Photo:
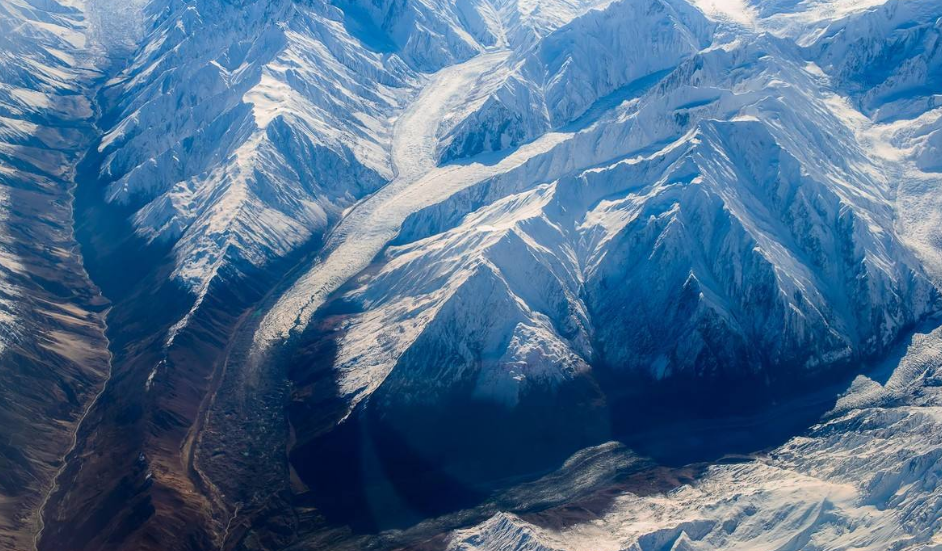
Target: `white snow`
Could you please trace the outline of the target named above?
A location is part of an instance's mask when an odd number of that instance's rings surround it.
[[[748,550],[763,549],[896,550],[922,551],[940,548],[942,488],[942,409],[938,390],[932,383],[942,367],[942,331],[919,333],[901,360],[886,365],[890,380],[882,384],[864,376],[842,397],[830,419],[758,458],[739,465],[713,465],[701,479],[665,493],[641,496],[625,491],[600,518],[559,529],[536,526],[508,513],[500,513],[480,525],[452,533],[449,549],[455,551],[514,549],[566,551],[668,549],[672,551]]]
[[[344,285],[363,311],[345,318],[335,366],[341,393],[351,409],[389,380],[415,400],[431,401],[460,381],[475,397],[515,408],[534,385],[552,388],[591,374],[594,356],[663,379],[697,368],[697,360],[750,373],[773,366],[814,371],[869,355],[887,355],[896,339],[939,309],[942,274],[942,5],[936,0],[350,0],[351,10],[331,2],[127,2],[91,0],[92,31],[66,17],[38,22],[28,1],[3,0],[0,16],[17,21],[0,39],[0,152],[61,178],[71,170],[38,120],[47,112],[81,118],[93,116],[89,101],[67,95],[79,49],[109,48],[130,56],[103,96],[113,119],[100,146],[108,200],[133,209],[131,221],[141,238],[173,244],[173,278],[193,294],[193,306],[170,329],[163,344],[170,348],[221,279],[256,273],[324,236],[318,257],[265,314],[253,339],[260,355],[307,328],[321,306]],[[934,389],[941,337],[937,331],[915,336],[903,358],[885,366],[886,380],[861,376],[825,421],[763,458],[741,465],[717,465],[695,484],[654,496],[621,495],[602,519],[559,530],[542,528],[505,513],[454,535],[453,549],[612,549],[689,551],[713,549],[913,549],[940,546],[942,416]],[[0,186],[0,349],[15,333],[18,292],[5,277],[24,272],[6,239],[10,192]],[[428,344],[449,352],[447,365],[428,365]],[[29,177],[26,171],[0,165],[0,178]],[[44,38],[44,48],[34,49],[18,33]],[[145,392],[160,374],[159,362],[146,377]]]
[[[419,97],[397,123],[393,149],[397,177],[389,184],[348,213],[329,237],[320,260],[281,297],[262,322],[255,338],[256,346],[264,350],[277,340],[287,338],[294,330],[303,329],[327,297],[349,279],[367,267],[384,246],[397,235],[403,221],[421,208],[442,201],[456,192],[550,148],[561,137],[549,135],[493,165],[474,163],[467,165],[453,165],[435,168],[434,154],[438,143],[437,133],[441,119],[449,108],[455,108],[477,79],[500,62],[508,52],[495,52],[483,54],[464,64],[443,70],[432,77]]]
[[[757,17],[756,8],[752,6],[750,0],[693,0],[693,3],[707,15],[718,20],[723,21],[733,22],[750,27],[755,27],[757,24]]]

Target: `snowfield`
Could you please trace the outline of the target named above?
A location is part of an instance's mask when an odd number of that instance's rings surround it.
[[[463,361],[444,376],[435,368],[435,386],[447,387],[471,379],[479,395],[514,404],[528,386],[568,380],[598,359],[663,380],[689,371],[776,375],[778,369],[816,371],[883,353],[904,330],[938,309],[939,294],[896,232],[894,165],[884,154],[871,123],[813,62],[792,59],[796,47],[737,23],[721,22],[716,45],[698,51],[713,27],[695,11],[652,0],[625,6],[657,21],[639,24],[633,16],[618,20],[619,1],[586,14],[536,43],[569,44],[574,52],[553,45],[554,57],[595,59],[592,47],[562,39],[602,15],[616,34],[650,26],[661,28],[649,51],[634,55],[664,56],[617,80],[614,100],[611,84],[595,92],[589,105],[566,115],[557,131],[546,123],[540,136],[519,146],[506,142],[462,161],[435,165],[436,140],[454,140],[454,118],[443,126],[442,116],[460,105],[450,93],[473,90],[472,98],[500,96],[509,78],[526,79],[511,54],[488,54],[435,76],[396,126],[393,154],[400,175],[388,186],[348,212],[329,238],[323,254],[266,315],[255,338],[260,351],[303,330],[327,297],[376,260],[382,268],[345,297],[365,311],[346,322],[336,365],[352,407],[385,383],[402,397],[424,394],[423,347],[452,349]],[[484,321],[452,309],[456,303],[487,305],[493,292],[510,304],[506,320]],[[492,118],[470,114],[465,103],[458,118],[474,132],[491,133]],[[490,100],[475,99],[471,109],[492,110]],[[748,33],[749,42],[728,36],[727,32]],[[395,238],[397,246],[377,256]],[[530,94],[550,94],[536,86]],[[398,365],[401,375],[387,381]]]
[[[672,551],[825,549],[832,550],[932,550],[942,548],[942,480],[941,397],[937,387],[942,360],[942,330],[919,331],[901,358],[882,366],[872,377],[860,376],[824,422],[755,460],[740,464],[712,466],[701,479],[666,493],[646,496],[625,493],[595,519],[560,529],[531,523],[511,514],[501,513],[475,527],[452,533],[448,549],[460,551],[514,549],[533,551],[638,550],[668,549]]]
[[[555,467],[526,459],[579,457],[637,424],[658,423],[656,407],[722,414],[817,391],[822,381],[857,376],[824,417],[766,449],[708,466],[693,481],[679,476],[672,490],[602,489],[603,510],[579,502],[533,514],[504,512],[443,529],[441,543],[452,550],[942,550],[942,398],[939,394],[942,354],[942,2],[935,0],[234,0],[0,1],[0,359],[18,358],[3,380],[36,385],[23,394],[28,418],[52,419],[48,450],[2,431],[24,458],[0,448],[1,465],[42,465],[0,480],[0,544],[15,548],[31,527],[42,535],[45,503],[57,511],[50,542],[152,540],[195,510],[201,515],[184,537],[218,547],[304,545],[305,530],[334,538],[331,511],[318,512],[328,462],[351,457],[351,492],[338,494],[340,526],[361,497],[393,483],[440,488],[425,469],[478,491]],[[155,300],[154,317],[117,326],[120,390],[133,387],[144,396],[110,396],[91,412],[112,361],[104,334],[105,302],[84,271],[73,235],[72,189],[79,160],[87,153],[90,212],[128,235],[90,236],[105,258],[127,246],[159,256],[116,308],[128,316]],[[92,495],[55,500],[63,472]],[[4,402],[14,384],[0,385],[0,421],[22,422]],[[134,466],[128,477],[102,482],[111,462]],[[148,506],[115,506],[109,491],[130,493]],[[69,513],[112,529],[71,530]],[[139,451],[122,435],[127,420],[142,433]],[[119,443],[121,459],[85,447]],[[367,470],[402,476],[371,482]],[[655,403],[666,388],[680,404]],[[80,434],[86,414],[97,424]]]

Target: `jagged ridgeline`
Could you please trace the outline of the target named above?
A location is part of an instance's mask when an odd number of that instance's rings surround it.
[[[0,545],[12,549],[660,549],[932,548],[939,516],[935,321],[941,308],[942,5],[935,0],[156,0],[119,4],[113,0],[0,0]]]

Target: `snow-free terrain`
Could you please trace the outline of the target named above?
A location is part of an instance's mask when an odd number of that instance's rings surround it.
[[[937,0],[152,0],[140,2],[0,0],[0,434],[0,545],[13,549],[343,549],[424,546],[456,550],[940,549],[939,321],[942,299],[942,4]],[[668,433],[688,424],[731,428],[713,443]]]

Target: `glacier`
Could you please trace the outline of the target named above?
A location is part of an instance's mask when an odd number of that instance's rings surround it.
[[[0,419],[4,476],[0,476],[0,544],[13,549],[339,549],[376,548],[507,549],[934,549],[939,541],[938,321],[942,303],[942,199],[942,6],[935,0],[99,0],[1,1],[0,16]],[[674,423],[716,425],[706,438],[679,430]],[[622,481],[627,472],[656,479],[650,491]],[[50,437],[28,441],[31,429]]]

